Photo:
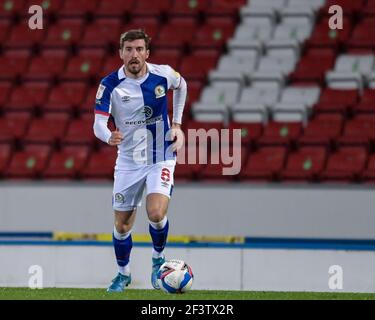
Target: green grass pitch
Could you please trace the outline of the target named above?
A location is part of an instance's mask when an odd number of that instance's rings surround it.
[[[129,289],[122,293],[108,293],[103,289],[48,288],[42,289],[16,288],[0,288],[0,300],[375,300],[375,293],[330,293],[308,292],[272,292],[250,291],[211,291],[193,290],[183,294],[169,294],[154,290],[147,290]]]

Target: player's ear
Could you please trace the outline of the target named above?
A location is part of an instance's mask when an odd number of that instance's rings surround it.
[[[150,52],[150,51],[148,48],[146,51],[146,59],[148,59]]]
[[[123,58],[123,51],[121,47],[119,50],[119,55],[122,60]]]

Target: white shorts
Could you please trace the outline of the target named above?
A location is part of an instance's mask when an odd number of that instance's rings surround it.
[[[157,193],[165,195],[170,198],[173,190],[174,181],[173,177],[175,166],[175,160],[168,160],[136,169],[122,170],[115,170],[114,177],[114,184],[112,202],[114,210],[121,211],[130,211],[141,205],[142,195],[146,185],[147,190],[147,195],[151,193]]]

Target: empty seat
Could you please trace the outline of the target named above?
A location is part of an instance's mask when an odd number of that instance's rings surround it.
[[[81,41],[80,42],[80,46],[85,47],[85,46],[92,47],[102,47],[109,44],[118,45],[119,40],[121,32],[121,18],[98,18],[91,24],[86,27]]]
[[[132,11],[132,15],[137,16],[155,16],[157,17],[164,13],[168,13],[170,6],[171,8],[171,1],[169,0],[152,1],[146,0],[137,0],[135,6]]]
[[[129,0],[125,1],[121,0],[113,0],[109,1],[103,0],[98,2],[100,3],[99,4],[95,12],[96,17],[97,16],[116,16],[121,17],[125,15],[126,14],[131,13],[132,10],[136,1],[134,0]]]
[[[42,51],[40,55],[33,58],[27,71],[23,77],[26,80],[46,80],[51,81],[55,78],[59,76],[64,72],[68,55],[67,51],[62,49],[47,49]]]
[[[0,18],[6,17],[8,18],[13,17],[16,15],[21,15],[24,11],[25,0],[8,0],[6,1],[2,1],[2,2],[0,6]]]
[[[8,167],[4,172],[4,176],[8,178],[20,178],[24,179],[35,178],[39,177],[47,164],[51,150],[50,146],[44,145],[28,145],[21,151],[15,152],[12,158]]]
[[[375,111],[375,90],[373,89],[365,89],[363,93],[361,100],[358,104],[353,107],[354,112],[365,113],[374,113]]]
[[[0,176],[1,176],[8,164],[10,160],[12,152],[12,148],[10,144],[5,144],[1,143],[0,146]]]
[[[261,122],[246,122],[232,121],[229,126],[228,128],[230,132],[230,141],[233,142],[233,130],[238,129],[242,130],[241,131],[241,143],[245,146],[249,146],[252,144],[254,144],[261,135],[263,131],[263,123]]]
[[[79,44],[80,39],[81,39],[84,26],[84,20],[77,18],[62,18],[55,24],[49,27],[47,36],[44,42],[43,41],[43,46],[48,47],[65,47],[69,46],[73,44]]]
[[[12,88],[12,83],[7,81],[1,81],[0,84],[0,109],[7,102],[11,92]]]
[[[6,105],[6,110],[13,111],[11,110],[32,111],[37,107],[41,107],[45,102],[49,93],[50,85],[48,82],[30,81],[32,82],[26,82],[22,85],[14,88],[10,96],[9,101]]]
[[[220,147],[211,151],[208,163],[202,170],[200,174],[200,178],[205,180],[226,181],[230,181],[235,179],[239,173],[246,160],[247,156],[248,149],[239,145],[223,145],[223,143]],[[225,159],[223,159],[223,155],[225,155]]]
[[[104,60],[101,72],[99,73],[100,77],[104,78],[105,77],[113,72],[118,70],[123,64],[122,60],[120,58],[117,54],[113,56],[106,56],[104,59]]]
[[[281,102],[286,103],[300,103],[304,104],[307,108],[311,108],[315,104],[316,104],[319,99],[321,90],[320,87],[314,86],[289,86],[284,89],[281,94]]]
[[[0,39],[1,43],[5,43],[6,38],[7,39],[9,35],[9,31],[11,27],[12,23],[11,19],[0,19]]]
[[[82,103],[85,97],[87,88],[86,84],[82,82],[63,82],[57,86],[52,89],[46,103],[43,107],[44,111],[60,111],[71,112],[78,106]]]
[[[354,29],[352,33],[351,37],[347,42],[347,47],[349,48],[374,49],[375,47],[375,38],[373,34],[368,32],[370,31],[368,30],[373,30],[375,27],[375,19],[373,18],[366,18],[361,21]]]
[[[46,169],[44,170],[43,175],[44,178],[53,179],[71,179],[76,178],[78,174],[83,168],[87,164],[87,160],[89,155],[89,147],[85,146],[68,146],[63,148],[59,151],[53,153]]]
[[[352,17],[357,14],[362,12],[361,11],[364,9],[364,5],[366,1],[362,0],[355,1],[347,0],[327,0],[325,4],[325,5],[320,8],[320,14],[323,15],[330,15],[328,9],[333,5],[339,5],[343,10],[344,15],[347,16]]]
[[[173,18],[166,24],[162,27],[160,31],[154,44],[154,46],[158,47],[169,48],[177,48],[182,49],[186,45],[192,42],[194,36],[196,32],[198,26],[195,18],[189,17],[183,18]],[[189,30],[189,32],[185,31]]]
[[[0,142],[4,143],[12,143],[23,138],[29,125],[31,117],[31,114],[27,112],[7,112],[4,117],[0,117]]]
[[[186,80],[197,80],[202,81],[206,79],[208,71],[215,68],[219,53],[215,50],[210,50],[197,50],[193,52],[193,53],[189,55],[184,57],[181,63],[180,72]]]
[[[205,12],[208,16],[231,16],[236,17],[240,8],[244,5],[246,4],[246,0],[235,0],[231,1],[223,0],[219,0],[215,1],[211,1],[210,5]]]
[[[173,1],[172,4],[171,8],[169,9],[169,13],[174,16],[192,16],[196,17],[198,14],[203,13],[205,12],[210,3],[210,0],[198,0],[194,1],[188,0],[181,0],[179,1]]]
[[[81,16],[89,13],[94,14],[97,7],[98,1],[96,0],[84,1],[86,0],[64,0],[63,6],[59,12],[59,15],[71,17],[74,16]]]
[[[86,97],[83,102],[78,107],[78,111],[82,113],[89,112],[94,112],[95,102],[96,98],[96,94],[98,89],[98,87],[96,86],[88,89],[88,94],[87,92]]]
[[[327,166],[325,170],[320,174],[320,179],[324,181],[343,181],[352,182],[358,180],[361,174],[365,167],[367,158],[367,153],[365,148],[359,147],[342,147],[336,151],[329,156]]]
[[[98,152],[92,153],[89,160],[79,173],[80,176],[85,179],[113,179],[114,168],[117,156],[117,148],[107,146],[101,148]]]
[[[262,136],[258,140],[258,145],[283,145],[287,146],[297,141],[302,131],[302,122],[280,122],[270,121],[265,128]]]
[[[86,80],[92,77],[96,77],[99,73],[101,69],[104,56],[104,53],[102,49],[82,49],[78,56],[72,57],[68,62],[65,73],[61,76],[63,80]]]
[[[357,103],[358,97],[358,90],[346,90],[332,89],[328,88],[323,90],[318,103],[314,107],[314,112],[340,112],[345,113],[349,111]]]
[[[361,145],[369,147],[371,142],[375,141],[375,115],[359,115],[351,120],[346,122],[344,129],[343,135],[338,140],[339,145]]]
[[[247,103],[251,103],[255,102],[264,104],[268,107],[271,108],[271,106],[275,104],[279,99],[280,91],[278,88],[264,87],[259,87],[253,86],[251,87],[246,87],[242,90],[240,99],[240,103],[246,104]]]
[[[211,18],[207,19],[204,25],[202,25],[197,31],[193,43],[191,44],[193,48],[213,48],[222,49],[228,39],[232,36],[235,26],[231,18],[225,18],[219,17],[217,18]]]
[[[24,142],[29,143],[37,143],[54,144],[60,141],[64,135],[68,124],[69,116],[68,114],[60,113],[47,113],[41,118],[35,118],[31,121],[29,129],[24,139]]]
[[[250,152],[247,163],[243,168],[240,174],[240,178],[246,180],[265,180],[272,181],[277,179],[284,165],[287,153],[285,147],[264,147],[254,152]]]
[[[176,70],[178,70],[180,65],[181,58],[181,54],[179,50],[177,49],[155,49],[154,51],[153,49],[148,60],[148,62],[156,64],[167,64],[169,65]]]
[[[319,114],[312,119],[304,129],[303,135],[300,137],[299,142],[300,145],[317,145],[328,146],[334,143],[341,134],[344,122],[344,117],[340,114]]]
[[[369,158],[368,163],[363,173],[362,174],[361,180],[363,181],[370,182],[374,182],[375,180],[375,154],[371,154]]]
[[[31,30],[28,24],[28,20],[26,20],[17,25],[13,26],[7,41],[5,43],[5,48],[22,48],[26,49],[31,47],[34,45],[39,45],[44,40],[46,33],[46,26],[42,29],[37,29]]]
[[[316,179],[319,174],[324,168],[326,160],[327,154],[326,148],[322,147],[304,147],[293,153],[289,153],[287,161],[286,167],[281,173],[281,178],[284,180],[291,180],[296,181],[301,180],[312,181]]]
[[[92,112],[88,114],[83,114],[80,118],[71,120],[68,126],[65,136],[62,140],[63,145],[74,144],[83,144],[90,145],[96,142],[96,137],[94,136],[93,129],[94,117]]]
[[[143,29],[146,33],[149,36],[153,39],[155,39],[160,31],[160,25],[159,21],[155,15],[155,17],[151,16],[147,16],[143,17],[133,17],[133,19],[127,24],[123,27],[124,30],[137,29]]]
[[[4,53],[0,58],[0,80],[14,80],[18,76],[22,76],[25,71],[28,65],[30,57],[30,50],[24,50],[11,49],[4,51]]]
[[[27,0],[26,2],[26,6],[24,7],[28,8],[33,5],[38,5],[42,7],[44,16],[46,17],[49,15],[57,15],[60,11],[63,4],[64,0],[52,0],[54,1],[49,0],[45,1],[46,0]],[[23,14],[26,16],[29,15],[28,10],[24,10]]]

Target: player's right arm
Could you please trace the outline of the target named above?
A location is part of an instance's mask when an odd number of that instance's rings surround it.
[[[111,89],[104,79],[99,86],[96,96],[95,113],[95,119],[93,127],[94,133],[97,138],[110,145],[115,146],[121,144],[123,137],[122,133],[117,129],[115,131],[111,132],[108,127],[108,121],[111,111]]]

